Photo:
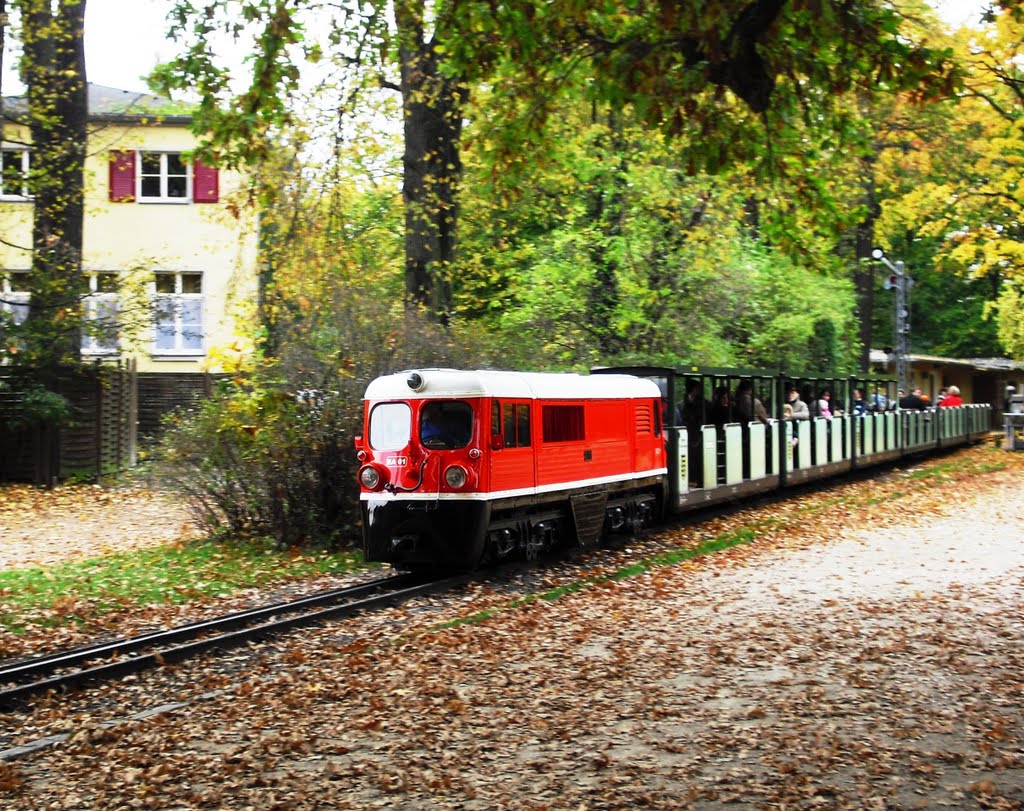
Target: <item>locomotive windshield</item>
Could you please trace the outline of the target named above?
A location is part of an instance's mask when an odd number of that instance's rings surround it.
[[[374,407],[370,415],[369,438],[370,447],[376,450],[399,450],[404,448],[408,445],[411,435],[411,409],[407,403],[383,403]]]
[[[472,410],[468,403],[456,401],[428,401],[423,405],[420,417],[420,438],[424,448],[439,449],[453,449],[462,448],[469,444],[472,434]]]

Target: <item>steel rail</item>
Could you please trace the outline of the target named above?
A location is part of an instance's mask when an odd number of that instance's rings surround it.
[[[10,683],[16,673],[19,679],[33,678],[108,654],[126,653],[126,643],[134,651],[161,645],[168,646],[141,655],[133,656],[13,686],[0,691],[0,708],[12,708],[31,696],[44,692],[79,686],[87,683],[111,680],[165,664],[179,662],[209,650],[234,647],[284,631],[390,604],[425,594],[447,590],[471,581],[475,576],[467,573],[429,581],[415,575],[402,575],[352,587],[325,592],[297,600],[258,608],[137,637],[56,653],[0,670],[0,683]],[[286,612],[293,614],[256,625],[250,623]],[[223,631],[214,635],[195,638],[216,630]],[[329,607],[307,610],[326,603]],[[182,644],[173,644],[187,639],[195,640]]]
[[[408,582],[417,583],[423,579],[408,575],[400,575],[353,586],[321,592],[291,601],[285,601],[135,636],[87,645],[19,661],[0,668],[0,684],[23,681],[27,678],[35,678],[103,656],[128,653],[158,644],[168,644],[210,632],[237,628],[284,611],[300,610],[316,605],[324,605],[341,600],[350,599],[385,588],[395,588]]]

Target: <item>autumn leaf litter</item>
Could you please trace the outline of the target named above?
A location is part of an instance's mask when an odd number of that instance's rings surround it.
[[[1024,615],[1024,463],[1007,455],[1008,467],[974,477],[938,477],[910,485],[904,472],[666,532],[596,556],[585,568],[564,564],[501,586],[491,583],[287,636],[218,658],[206,658],[65,698],[41,700],[29,711],[2,716],[5,746],[56,734],[69,736],[63,744],[0,765],[0,808],[718,808],[733,804],[770,808],[1024,808]],[[599,577],[661,550],[742,527],[759,526],[756,542],[619,581]],[[554,588],[576,579],[595,583],[556,600],[517,601],[517,590]],[[976,448],[952,459],[994,452]]]

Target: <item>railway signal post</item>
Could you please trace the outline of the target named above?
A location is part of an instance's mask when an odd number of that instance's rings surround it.
[[[906,272],[904,261],[890,262],[881,249],[876,248],[872,252],[872,257],[886,265],[891,272],[884,284],[886,290],[895,290],[895,333],[894,351],[896,362],[897,384],[899,389],[908,392],[907,357],[909,353],[910,323],[909,293],[913,281]]]

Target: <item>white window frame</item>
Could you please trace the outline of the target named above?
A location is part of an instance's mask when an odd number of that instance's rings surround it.
[[[152,203],[188,204],[192,202],[193,188],[193,171],[191,162],[182,159],[182,151],[136,150],[135,194],[136,201],[143,204]],[[171,155],[178,157],[185,169],[185,180],[186,184],[184,197],[171,196],[167,193],[170,175],[168,169],[168,159]],[[160,195],[143,195],[143,183],[144,177],[158,177],[160,181]],[[143,169],[145,156],[159,156],[160,162],[159,176],[152,173],[144,175]]]
[[[4,183],[2,172],[0,172],[0,200],[9,201],[26,201],[32,199],[28,189],[28,175],[31,163],[30,148],[5,142],[0,145],[0,150],[7,155],[11,153],[20,153],[22,178],[20,191],[16,193],[11,192]],[[0,170],[4,162],[0,161]]]
[[[202,271],[183,270],[181,271],[156,271],[154,275],[165,278],[172,275],[174,282],[174,293],[158,293],[156,278],[152,284],[153,314],[153,333],[152,354],[154,358],[173,359],[193,359],[205,356],[206,350],[206,322],[205,293],[183,293],[183,278],[187,276],[200,276],[200,291],[204,289],[205,275]],[[183,346],[186,333],[181,305],[187,302],[200,302],[200,347],[187,347]],[[167,322],[162,317],[168,308],[172,311],[174,322],[174,347],[157,347],[160,340],[160,327]]]
[[[22,324],[28,315],[28,305],[30,301],[30,294],[25,290],[16,291],[12,289],[15,285],[11,283],[13,274],[22,275],[27,279],[28,275],[28,270],[12,269],[10,270],[0,270],[0,306],[5,312],[14,314],[14,323]],[[17,309],[24,307],[23,311]]]
[[[83,319],[88,322],[100,318],[113,316],[118,330],[109,343],[103,340],[105,336],[91,335],[83,330],[81,348],[82,354],[92,357],[101,356],[116,356],[120,354],[120,325],[116,323],[120,314],[120,300],[118,292],[100,291],[99,276],[113,276],[119,284],[119,274],[115,271],[86,271],[89,282],[89,292],[83,302]],[[112,303],[114,308],[103,313],[101,308]]]

